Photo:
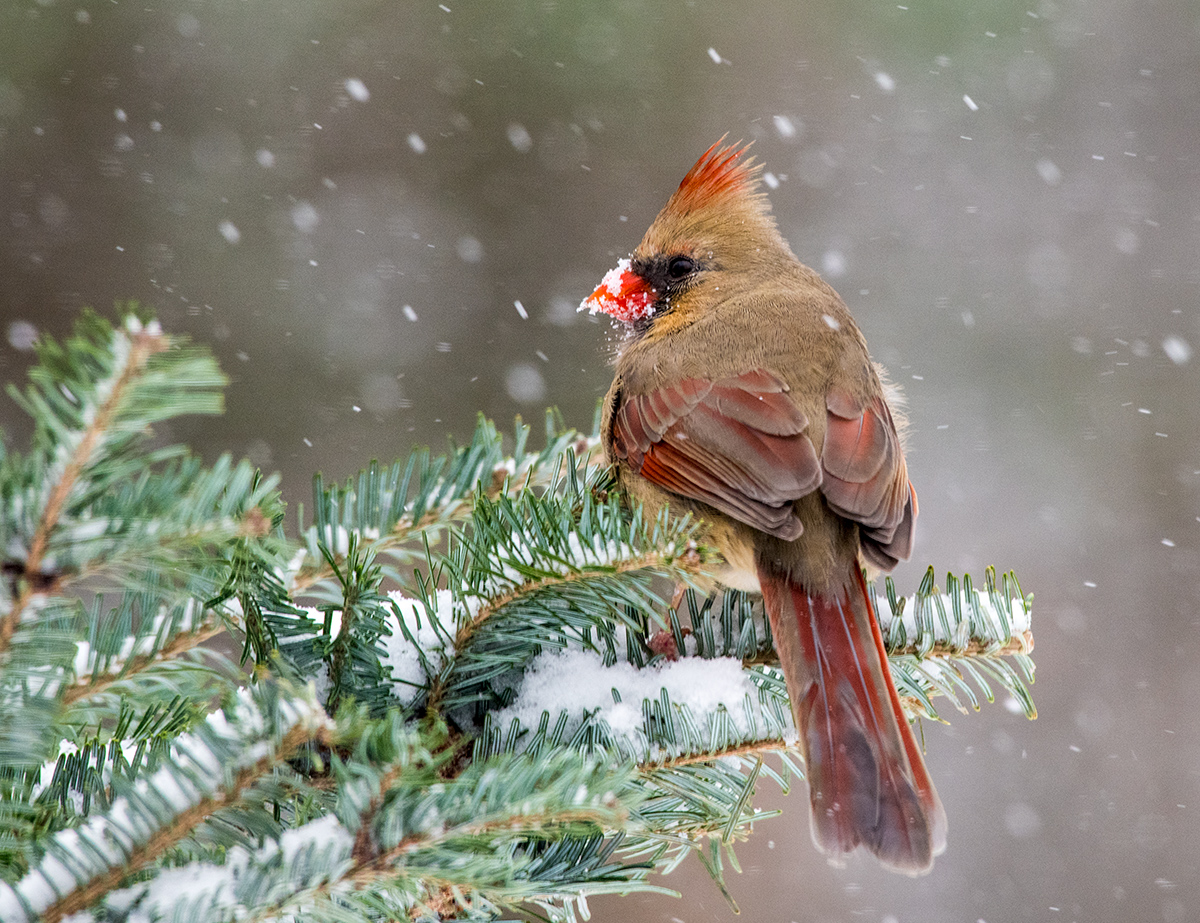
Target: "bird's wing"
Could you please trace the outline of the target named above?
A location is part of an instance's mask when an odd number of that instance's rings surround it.
[[[797,538],[804,531],[791,503],[820,486],[823,472],[814,448],[805,431],[809,421],[787,394],[787,386],[770,372],[758,369],[716,381],[691,377],[624,400],[613,417],[613,449],[645,478],[672,492],[705,503],[753,527],[785,539]]]
[[[808,419],[789,396],[787,385],[767,370],[757,369],[716,381],[694,377],[625,398],[613,416],[613,450],[637,472],[663,489],[707,504],[748,525],[789,541],[798,537],[804,528],[791,502],[819,488],[834,511],[862,525],[863,554],[872,563],[888,571],[910,553],[917,498],[910,484],[896,429],[886,403],[880,396],[863,405],[837,389],[827,395],[826,437],[819,458],[807,433]]]
[[[898,434],[886,401],[879,395],[863,404],[845,392],[835,389],[826,394],[827,424],[821,459],[824,472],[821,488],[831,508],[841,515],[862,524],[862,551],[867,560],[884,570],[891,570],[899,560],[907,559],[911,551],[917,504],[916,493],[909,480]]]

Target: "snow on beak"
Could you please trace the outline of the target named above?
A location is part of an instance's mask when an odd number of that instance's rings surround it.
[[[599,311],[607,314],[617,320],[630,324],[650,314],[657,296],[656,291],[640,276],[631,271],[630,259],[621,259],[615,268],[608,272],[593,293],[580,304],[578,311],[586,310],[593,314]]]

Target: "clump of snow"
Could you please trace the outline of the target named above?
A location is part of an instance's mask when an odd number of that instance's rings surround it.
[[[628,561],[636,557],[637,553],[628,543],[611,540],[607,542],[598,542],[594,539],[592,544],[588,545],[581,542],[577,533],[573,533],[568,536],[568,548],[571,560],[578,566],[613,566],[621,562]],[[671,553],[672,549],[663,548],[664,553]]]
[[[194,906],[202,900],[211,907],[226,907],[237,904],[235,886],[245,871],[244,851],[238,851],[224,865],[196,862],[178,868],[164,869],[150,882],[138,889],[139,895],[144,894],[138,901],[138,910],[131,919],[151,919],[160,914],[164,915],[173,906]]]
[[[202,608],[193,600],[187,603],[179,613],[161,606],[148,625],[144,625],[138,635],[124,638],[118,651],[102,660],[86,640],[77,642],[73,670],[76,678],[89,676],[101,668],[110,673],[117,673],[132,657],[153,654],[167,630],[169,620],[177,618],[170,626],[173,632],[184,633],[194,630],[198,624],[198,616],[202,615]],[[240,614],[239,606],[236,614]]]
[[[353,837],[332,813],[296,828],[284,831],[279,839],[279,848],[287,862],[292,862],[302,850],[316,846],[328,848],[334,846],[348,852],[353,845]],[[269,843],[262,852],[269,856],[274,852]]]
[[[427,611],[420,601],[405,596],[397,590],[388,594],[408,634],[398,626],[393,626],[391,636],[381,639],[385,649],[384,665],[390,668],[394,686],[393,691],[403,702],[411,701],[419,690],[425,687],[429,680],[422,662],[422,652],[434,670],[440,669],[448,653],[450,642],[456,631],[453,599],[449,590],[440,590],[430,599],[432,611]]]
[[[210,914],[231,918],[243,916],[247,910],[243,890],[248,882],[254,887],[263,871],[277,866],[281,853],[285,865],[290,865],[311,849],[334,858],[348,859],[353,847],[353,837],[334,815],[327,815],[300,827],[283,832],[278,843],[272,841],[252,852],[243,846],[231,848],[224,864],[194,862],[182,867],[161,870],[152,880],[107,895],[106,904],[109,909],[128,908],[132,911],[127,918],[132,923],[148,923],[152,919],[170,919],[184,908],[191,909],[198,905],[205,906]]]
[[[350,535],[349,531],[343,526],[339,524],[334,529],[331,542],[329,536],[326,537],[331,549],[335,554],[344,555],[349,552]]]
[[[365,102],[369,100],[370,94],[368,89],[363,81],[358,78],[348,78],[345,82],[345,88],[348,94],[355,100],[359,102]]]
[[[550,714],[552,726],[562,711],[568,714],[567,736],[579,728],[586,714],[606,722],[615,735],[643,737],[643,700],[658,701],[664,689],[676,706],[685,706],[703,733],[722,706],[740,735],[751,734],[743,707],[747,697],[756,703],[759,692],[737,658],[712,658],[686,657],[641,670],[624,661],[605,667],[601,654],[590,650],[570,649],[543,653],[532,662],[514,703],[494,715],[498,726],[504,727],[516,717],[524,727],[536,727],[544,711]]]

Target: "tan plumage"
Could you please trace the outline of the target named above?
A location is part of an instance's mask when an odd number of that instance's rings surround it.
[[[757,168],[742,150],[713,146],[694,166],[644,236],[628,263],[612,273],[585,304],[631,324],[630,336],[621,344],[601,423],[605,449],[627,494],[654,513],[664,505],[698,515],[727,562],[719,578],[730,586],[763,591],[809,769],[814,839],[834,860],[864,844],[890,867],[913,874],[927,870],[945,842],[944,814],[890,680],[880,637],[863,585],[862,563],[888,569],[909,554],[916,506],[896,428],[878,373],[849,311],[832,289],[796,258],[777,230],[765,196],[757,189]]]

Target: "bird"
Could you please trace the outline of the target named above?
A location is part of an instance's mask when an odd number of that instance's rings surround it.
[[[918,507],[902,448],[903,419],[848,307],[830,285],[798,259],[779,231],[761,182],[762,167],[740,142],[725,146],[723,137],[692,166],[629,256],[607,273],[579,309],[607,314],[619,323],[613,380],[601,407],[601,441],[621,491],[649,514],[690,515],[701,522],[703,540],[722,555],[713,577],[726,586],[762,594],[805,762],[813,842],[837,867],[862,846],[889,869],[914,876],[927,873],[946,842],[946,815],[894,685],[864,571],[887,571],[910,556]]]

